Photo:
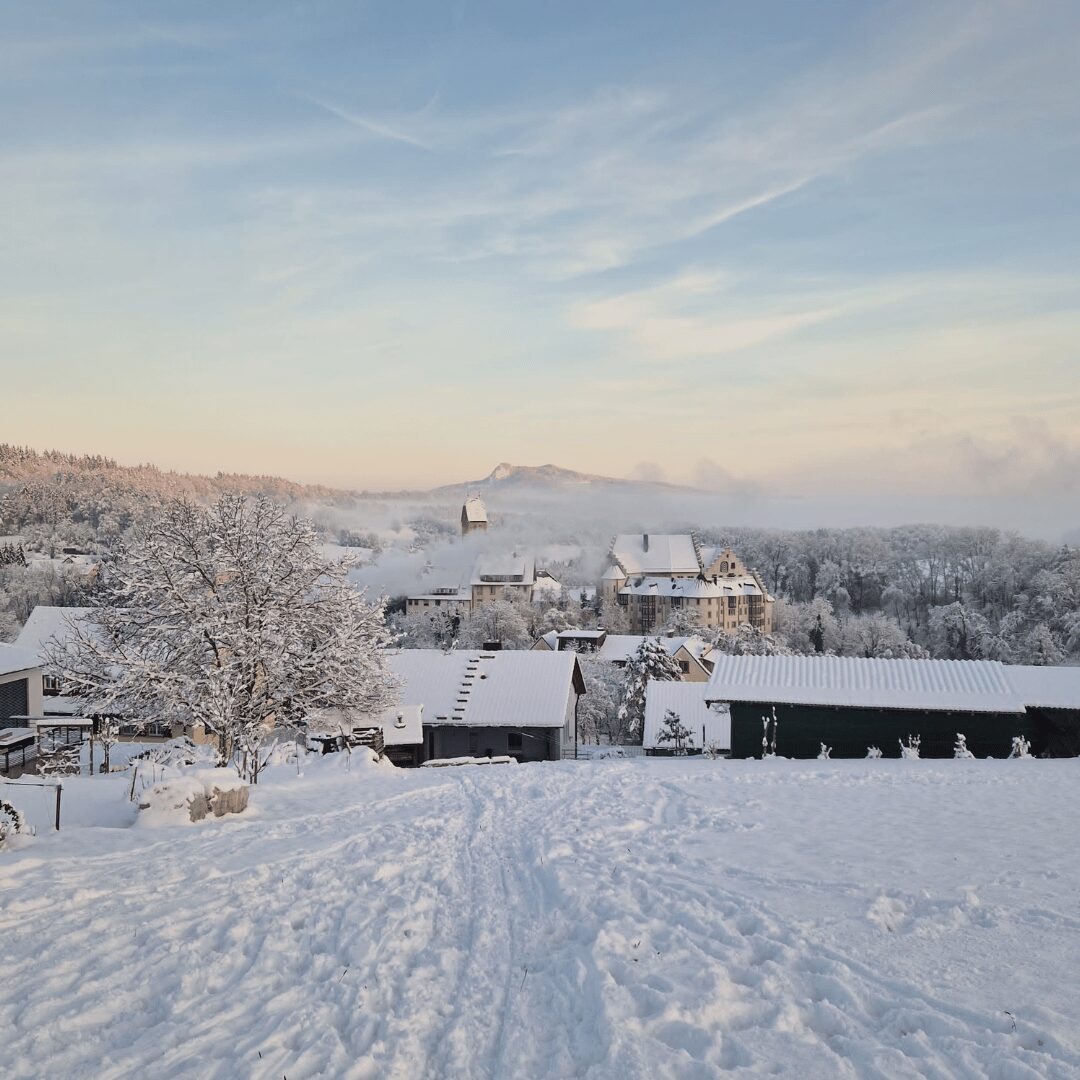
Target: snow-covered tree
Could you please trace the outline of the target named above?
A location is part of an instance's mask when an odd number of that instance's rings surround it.
[[[689,636],[700,634],[701,628],[699,618],[694,610],[686,607],[676,607],[671,611],[664,628],[664,633],[671,636]]]
[[[625,689],[624,670],[609,661],[588,653],[581,653],[578,658],[587,691],[578,701],[578,732],[579,740],[598,744],[602,742],[619,743],[619,711]]]
[[[628,736],[640,739],[644,715],[647,686],[650,679],[661,681],[678,681],[682,674],[678,664],[669,654],[659,639],[645,637],[635,652],[630,656],[624,668],[625,686],[623,699],[618,712],[618,717]]]
[[[866,755],[866,759],[870,759],[874,760],[881,759],[883,755],[882,751],[876,746],[868,746]]]
[[[686,756],[687,748],[692,739],[692,731],[683,725],[679,715],[673,709],[667,709],[657,735],[657,743],[673,743],[673,751],[676,756]]]
[[[528,603],[518,598],[510,590],[506,590],[503,596],[476,606],[462,628],[461,637],[462,643],[473,648],[479,648],[489,642],[496,642],[506,649],[519,649],[528,648],[534,640],[529,633],[528,622],[529,616]]]
[[[325,558],[311,523],[293,517],[269,499],[226,495],[210,509],[179,501],[137,530],[117,556],[88,618],[72,624],[67,648],[53,640],[47,655],[69,690],[84,696],[90,709],[145,720],[164,717],[202,728],[217,739],[222,762],[233,761],[252,780],[258,779],[258,747],[273,728],[302,728],[321,710],[332,706],[373,714],[392,704],[395,686],[384,656],[390,640],[382,602],[369,602],[347,579],[349,564]]]
[[[843,624],[841,632],[840,654],[870,658],[924,658],[929,655],[926,649],[912,642],[900,626],[880,612],[850,616]]]
[[[974,759],[974,754],[967,748],[966,741],[966,735],[957,732],[954,750],[954,758],[959,759]]]
[[[730,655],[760,655],[764,656],[791,655],[792,650],[774,636],[765,633],[755,626],[744,623],[739,626],[734,633],[728,633],[721,629],[715,631],[712,640],[713,647],[719,652]]]
[[[460,637],[466,616],[456,605],[423,609],[394,617],[393,626],[402,648],[448,648]]]
[[[1036,625],[1029,633],[1024,643],[1022,659],[1024,663],[1037,666],[1051,666],[1061,664],[1065,658],[1065,654],[1048,625],[1043,622]]]
[[[623,635],[631,633],[631,620],[627,608],[612,600],[605,599],[600,602],[599,613],[597,619],[597,625],[604,628],[612,635]]]
[[[831,753],[832,747],[828,746],[824,743],[820,743],[820,748],[818,756],[818,760],[829,760],[831,757]]]

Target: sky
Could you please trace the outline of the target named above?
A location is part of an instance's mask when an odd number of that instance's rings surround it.
[[[498,461],[544,464],[820,503],[852,521],[871,503],[904,513],[1030,522],[1044,530],[1079,525],[1080,400],[1080,6],[1071,0],[639,3],[448,4],[168,0],[17,2],[5,5],[0,46],[0,298],[1,439],[195,471],[249,471],[362,488],[423,487],[484,476]]]

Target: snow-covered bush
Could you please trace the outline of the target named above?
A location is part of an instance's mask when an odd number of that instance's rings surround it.
[[[1009,758],[1030,758],[1030,741],[1022,736],[1015,736],[1012,740],[1012,746]]]
[[[883,756],[881,749],[876,746],[868,746],[867,748],[866,759],[881,759]]]
[[[778,723],[775,706],[774,705],[771,715],[762,716],[763,727],[762,754],[763,759],[776,758],[776,746]]]
[[[831,757],[831,750],[832,748],[821,742],[818,756],[818,760],[829,760]]]
[[[957,732],[954,750],[954,758],[959,759],[974,759],[974,754],[966,747],[966,735]]]
[[[899,740],[900,748],[900,755],[902,759],[916,759],[920,758],[921,736],[915,735],[909,735],[906,744],[903,740]]]
[[[0,800],[0,848],[8,838],[21,832],[23,825],[23,820],[22,816],[15,806],[6,800]]]

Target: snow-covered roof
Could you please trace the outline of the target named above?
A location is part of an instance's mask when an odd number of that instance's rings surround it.
[[[1024,701],[1008,679],[1005,667],[998,662],[919,659],[889,659],[823,656],[731,656],[719,654],[711,657],[715,665],[706,693],[706,700],[895,709],[945,711],[1023,713]]]
[[[646,636],[640,635],[608,635],[597,653],[601,658],[614,662],[625,662],[636,653]],[[710,647],[697,636],[671,636],[658,639],[669,655],[674,656],[684,645],[694,658],[700,661],[701,657]]]
[[[410,601],[438,601],[448,603],[469,603],[471,599],[471,590],[466,588],[448,592],[416,594],[406,597]]]
[[[730,713],[726,710],[709,708],[704,697],[705,685],[701,683],[650,680],[647,687],[643,731],[643,746],[648,749],[675,749],[672,742],[661,743],[658,738],[666,712],[670,709],[678,715],[683,726],[692,732],[685,745],[701,749],[715,742],[720,750],[731,750],[731,730]]]
[[[85,607],[62,607],[39,605],[34,608],[15,641],[16,646],[32,651],[43,663],[43,645],[54,636],[63,643],[72,636],[72,623],[87,617],[93,610]]]
[[[614,540],[610,554],[629,575],[640,574],[697,573],[701,568],[694,539],[690,534],[620,534]]]
[[[13,645],[0,644],[0,676],[12,675],[19,672],[37,669],[41,666],[36,652]]]
[[[471,496],[466,499],[463,508],[463,513],[466,520],[471,523],[486,523],[488,519],[485,505],[479,496]]]
[[[721,598],[735,596],[762,596],[762,590],[752,576],[734,578],[704,579],[699,577],[687,578],[650,577],[635,580],[619,589],[621,595],[650,595],[670,597],[707,598]]]
[[[535,581],[535,562],[532,556],[480,556],[474,566],[471,581],[471,585],[490,584],[520,584],[533,585]]]
[[[435,648],[398,651],[389,657],[389,667],[402,682],[399,701],[404,705],[423,705],[423,724],[480,727],[563,727],[575,685],[585,690],[575,653],[522,650],[483,652],[469,650],[446,652]]]
[[[1080,710],[1080,667],[1017,666],[1005,666],[1005,676],[1028,707]]]

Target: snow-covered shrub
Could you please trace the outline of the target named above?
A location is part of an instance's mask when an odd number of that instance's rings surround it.
[[[4,800],[0,800],[0,848],[8,838],[21,832],[23,825],[23,817],[13,804]]]
[[[957,732],[954,750],[954,758],[959,759],[974,759],[974,754],[966,747],[966,735]]]
[[[725,751],[718,741],[712,741],[706,745],[703,751],[703,756],[708,759],[713,760],[725,756]]]
[[[903,740],[899,740],[901,754],[900,755],[902,759],[916,759],[920,758],[921,736],[915,735],[909,735],[906,744]]]
[[[868,746],[867,748],[866,759],[881,759],[883,755],[882,751],[876,746]]]
[[[665,713],[657,738],[657,743],[666,743],[670,742],[674,744],[673,752],[677,756],[686,756],[688,744],[692,744],[692,732],[682,724],[680,716],[673,710],[668,709]]]
[[[831,756],[831,750],[832,748],[821,742],[818,758],[820,760],[829,760]]]
[[[1022,736],[1015,736],[1012,740],[1012,746],[1009,758],[1030,758],[1030,741]]]
[[[762,716],[763,728],[762,753],[763,759],[776,758],[776,749],[778,722],[775,705],[772,710],[771,716]]]

